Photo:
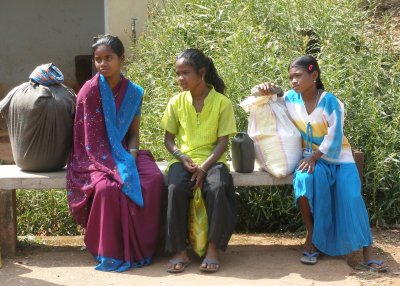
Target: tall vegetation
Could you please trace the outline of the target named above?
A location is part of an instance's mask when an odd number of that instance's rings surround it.
[[[66,197],[66,190],[48,190],[42,191],[34,190],[17,190],[17,223],[18,235],[27,235],[31,234],[38,235],[79,235],[83,233],[82,229],[77,227],[73,219],[69,213]]]
[[[187,47],[197,47],[212,57],[228,88],[228,95],[234,104],[239,130],[246,130],[248,116],[237,104],[248,95],[252,86],[263,81],[273,81],[288,89],[287,65],[296,57],[311,51],[316,52],[322,69],[322,79],[327,90],[334,92],[346,104],[346,120],[345,133],[354,148],[361,149],[365,152],[365,163],[363,192],[373,223],[377,225],[395,224],[400,222],[400,91],[400,61],[391,44],[390,33],[383,29],[378,31],[369,26],[368,17],[375,6],[372,0],[367,7],[359,1],[342,0],[332,1],[251,0],[247,1],[231,0],[194,0],[189,1],[171,0],[150,6],[148,31],[139,38],[138,44],[133,47],[134,58],[128,69],[128,75],[146,89],[143,112],[142,140],[158,159],[169,159],[162,142],[163,132],[158,123],[170,97],[179,91],[175,80],[174,67],[174,56]],[[239,203],[248,205],[241,215],[241,227],[248,230],[263,230],[297,229],[299,222],[298,212],[293,209],[292,197],[287,189],[268,188],[254,191],[238,190]],[[284,219],[284,223],[271,227],[270,225]],[[259,218],[257,227],[253,218]],[[248,217],[251,221],[245,221],[242,217]]]

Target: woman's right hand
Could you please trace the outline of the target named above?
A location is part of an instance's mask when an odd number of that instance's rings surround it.
[[[179,159],[183,166],[185,170],[186,170],[191,173],[193,173],[197,170],[197,166],[188,155],[183,154],[183,155],[180,156]]]
[[[254,86],[251,90],[251,94],[259,94],[265,96],[276,94],[280,95],[283,94],[282,89],[274,83],[268,82],[267,82]]]

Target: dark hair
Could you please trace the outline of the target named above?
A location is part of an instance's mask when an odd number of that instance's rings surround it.
[[[321,89],[324,90],[324,86],[321,80],[321,72],[317,61],[313,56],[309,55],[305,55],[296,59],[290,64],[289,69],[292,68],[296,67],[304,69],[309,74],[315,71],[319,72],[318,73],[318,76],[316,80],[316,85],[317,89]]]
[[[118,37],[107,34],[105,35],[100,35],[96,37],[94,37],[94,43],[92,46],[92,50],[93,54],[99,46],[103,45],[107,45],[108,46],[120,57],[124,55],[124,47],[121,41]]]
[[[216,69],[212,59],[208,57],[201,51],[197,49],[191,48],[185,50],[176,57],[176,60],[183,58],[185,63],[191,65],[198,73],[201,68],[205,68],[206,73],[205,74],[205,82],[213,86],[218,93],[225,94],[225,85],[223,81],[219,76]]]

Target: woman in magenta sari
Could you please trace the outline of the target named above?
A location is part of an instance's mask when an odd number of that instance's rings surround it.
[[[75,121],[73,150],[68,164],[67,181],[69,207],[77,223],[86,228],[84,239],[87,249],[99,263],[95,270],[122,272],[130,268],[144,266],[150,263],[156,248],[160,215],[161,192],[163,188],[163,177],[149,151],[139,150],[139,130],[143,89],[122,76],[120,70],[124,60],[124,48],[121,41],[116,37],[105,35],[98,38],[92,47],[95,66],[98,72],[95,76],[84,84],[78,95]]]

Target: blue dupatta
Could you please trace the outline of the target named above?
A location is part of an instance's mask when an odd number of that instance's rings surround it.
[[[136,163],[132,155],[123,147],[122,142],[141,102],[144,91],[140,86],[136,85],[129,81],[127,89],[118,112],[116,112],[116,107],[112,92],[106,80],[103,75],[99,75],[99,85],[106,128],[107,133],[111,149],[111,154],[114,160],[123,183],[122,188],[122,192],[130,198],[135,203],[142,208],[144,205],[140,182],[139,175],[137,170]]]

